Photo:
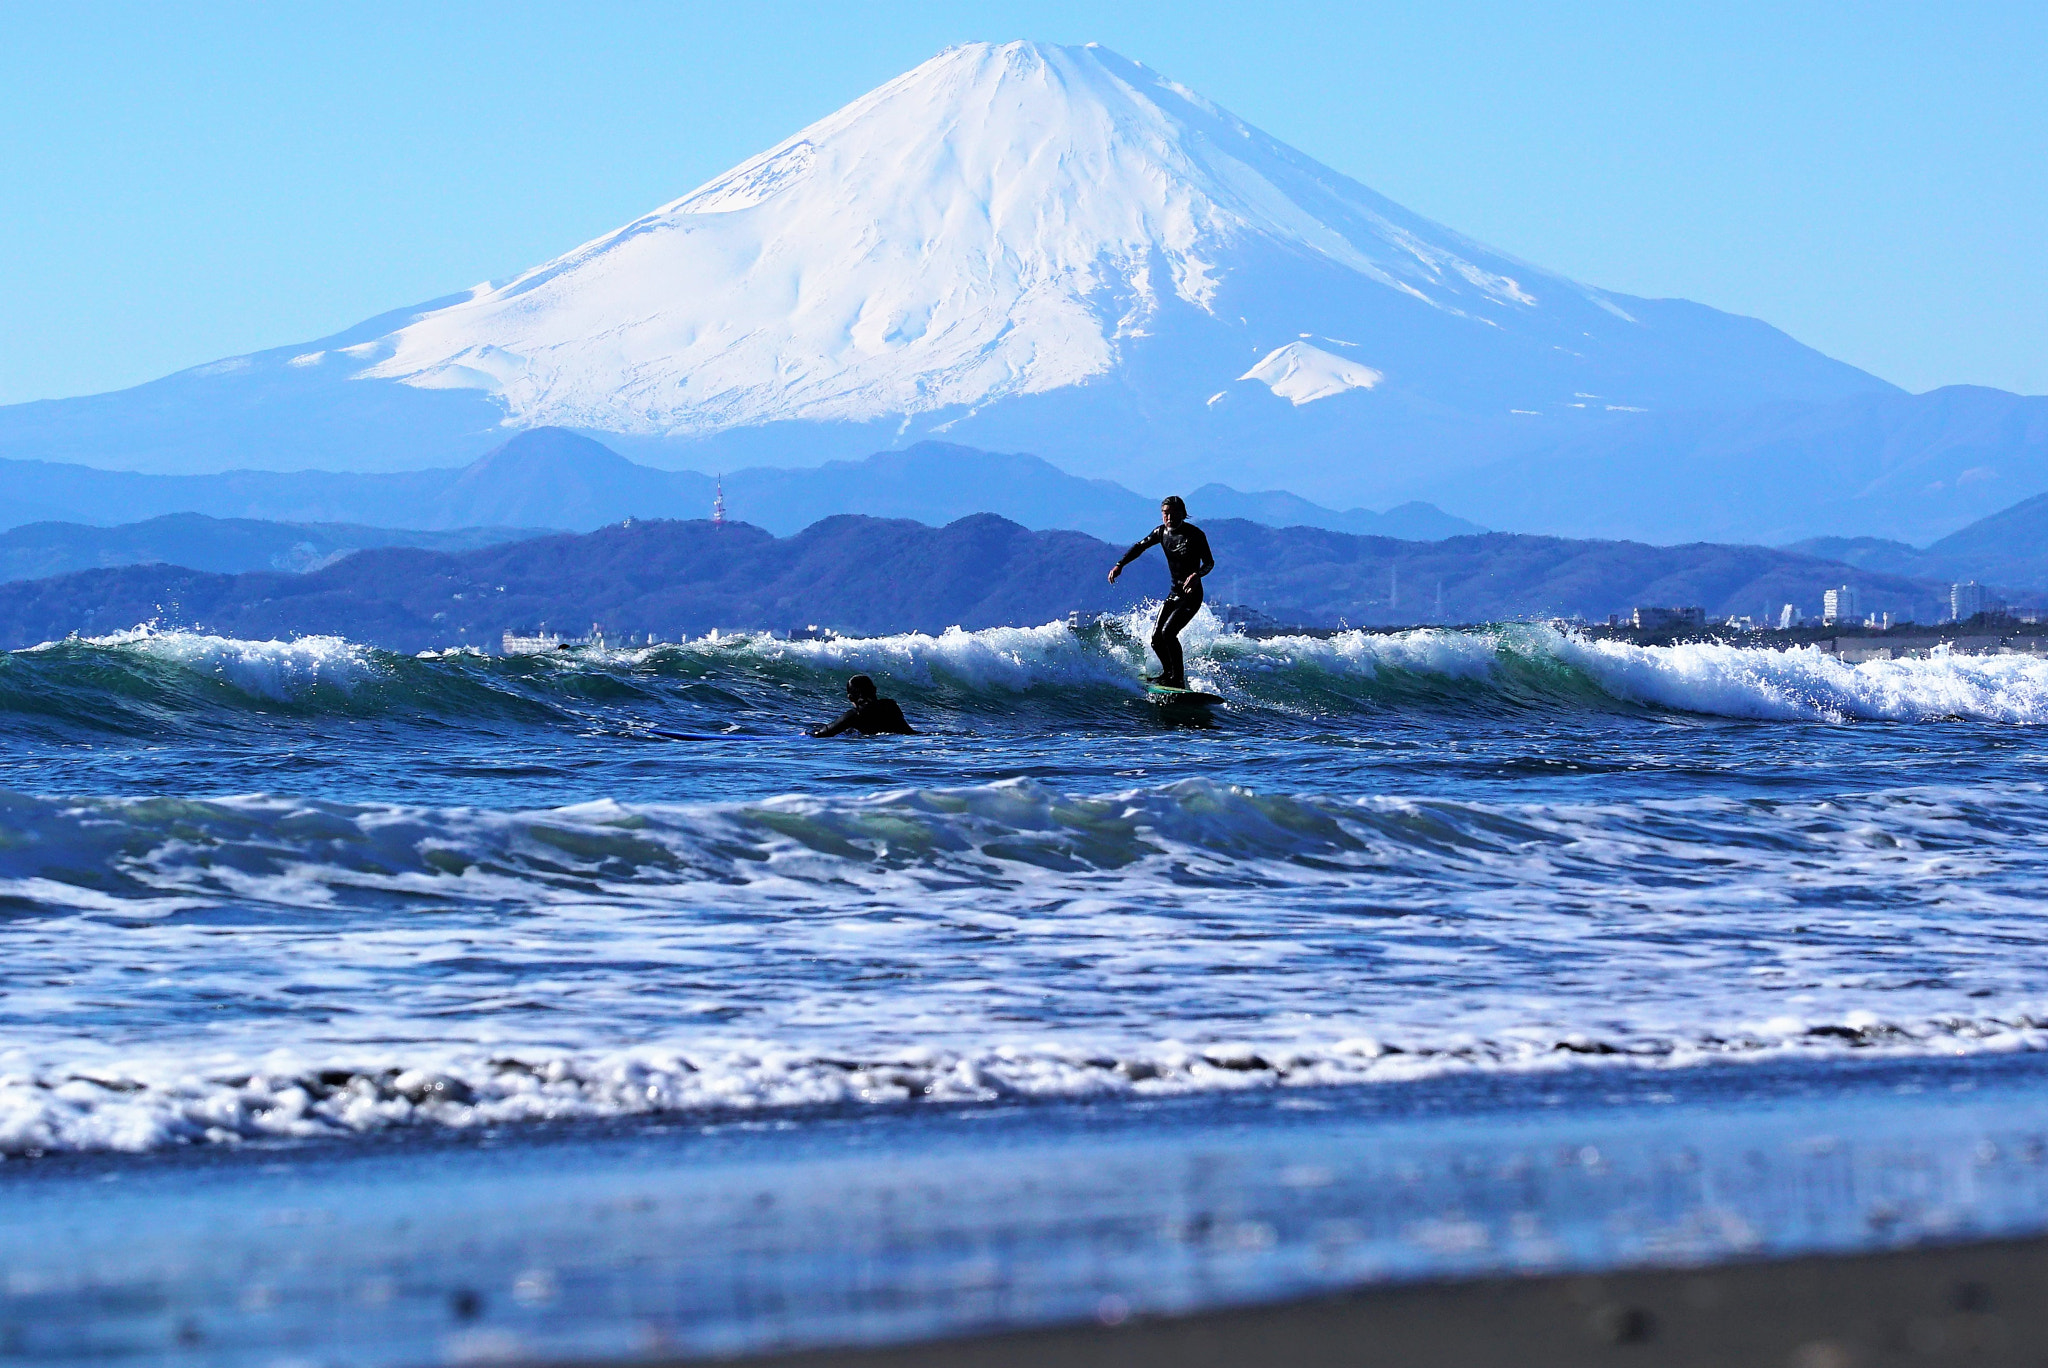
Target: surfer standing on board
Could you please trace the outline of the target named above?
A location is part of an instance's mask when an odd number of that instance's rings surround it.
[[[1171,590],[1160,609],[1150,643],[1160,661],[1162,673],[1153,681],[1167,688],[1186,689],[1184,658],[1178,635],[1199,610],[1204,600],[1202,577],[1213,571],[1215,562],[1204,532],[1188,521],[1184,502],[1179,496],[1168,496],[1161,504],[1162,524],[1130,548],[1108,574],[1109,583],[1115,583],[1125,567],[1155,544],[1164,551],[1172,583]]]

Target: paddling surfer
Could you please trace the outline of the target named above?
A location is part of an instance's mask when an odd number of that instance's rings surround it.
[[[1130,548],[1108,574],[1109,583],[1115,583],[1125,567],[1154,545],[1160,546],[1166,558],[1172,584],[1169,594],[1161,606],[1149,644],[1161,662],[1161,673],[1154,681],[1168,688],[1187,689],[1183,652],[1177,636],[1200,609],[1204,600],[1202,577],[1214,570],[1214,559],[1204,532],[1188,521],[1184,501],[1178,496],[1169,496],[1161,503],[1162,524]]]
[[[850,678],[846,686],[846,696],[853,707],[832,723],[813,729],[811,736],[822,738],[837,736],[850,731],[866,736],[882,734],[915,734],[895,700],[879,697],[875,682],[866,674],[858,674]]]

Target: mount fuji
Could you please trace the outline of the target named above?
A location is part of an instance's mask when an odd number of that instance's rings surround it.
[[[0,454],[178,474],[234,468],[388,470],[464,463],[523,428],[566,426],[655,466],[711,470],[747,464],[808,465],[936,438],[983,449],[1032,451],[1076,473],[1139,485],[1216,479],[1350,503],[1430,497],[1457,505],[1460,473],[1505,489],[1500,464],[1579,444],[1610,451],[1641,417],[1897,400],[1901,391],[1758,322],[1691,303],[1608,293],[1513,258],[1412,213],[1148,68],[1103,49],[1015,42],[954,47],[668,205],[509,280],[387,315],[327,339],[213,363],[117,394],[0,408]]]

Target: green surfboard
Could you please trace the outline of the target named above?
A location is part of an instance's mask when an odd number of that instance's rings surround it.
[[[1214,694],[1182,688],[1173,688],[1154,683],[1147,683],[1147,701],[1166,707],[1207,707],[1224,704],[1228,701]]]

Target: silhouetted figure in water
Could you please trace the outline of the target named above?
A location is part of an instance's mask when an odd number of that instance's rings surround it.
[[[915,734],[895,700],[879,697],[874,681],[866,674],[857,674],[847,681],[846,695],[852,707],[836,721],[813,730],[811,735],[822,738],[837,736],[850,731],[865,735],[890,734]]]
[[[1107,576],[1110,583],[1116,582],[1124,568],[1155,544],[1161,547],[1166,558],[1172,583],[1170,593],[1162,604],[1150,642],[1161,663],[1162,673],[1153,681],[1171,688],[1186,688],[1183,653],[1177,635],[1198,612],[1204,601],[1202,578],[1213,570],[1215,562],[1204,532],[1186,520],[1185,504],[1179,496],[1169,496],[1161,504],[1162,524],[1128,550]]]

